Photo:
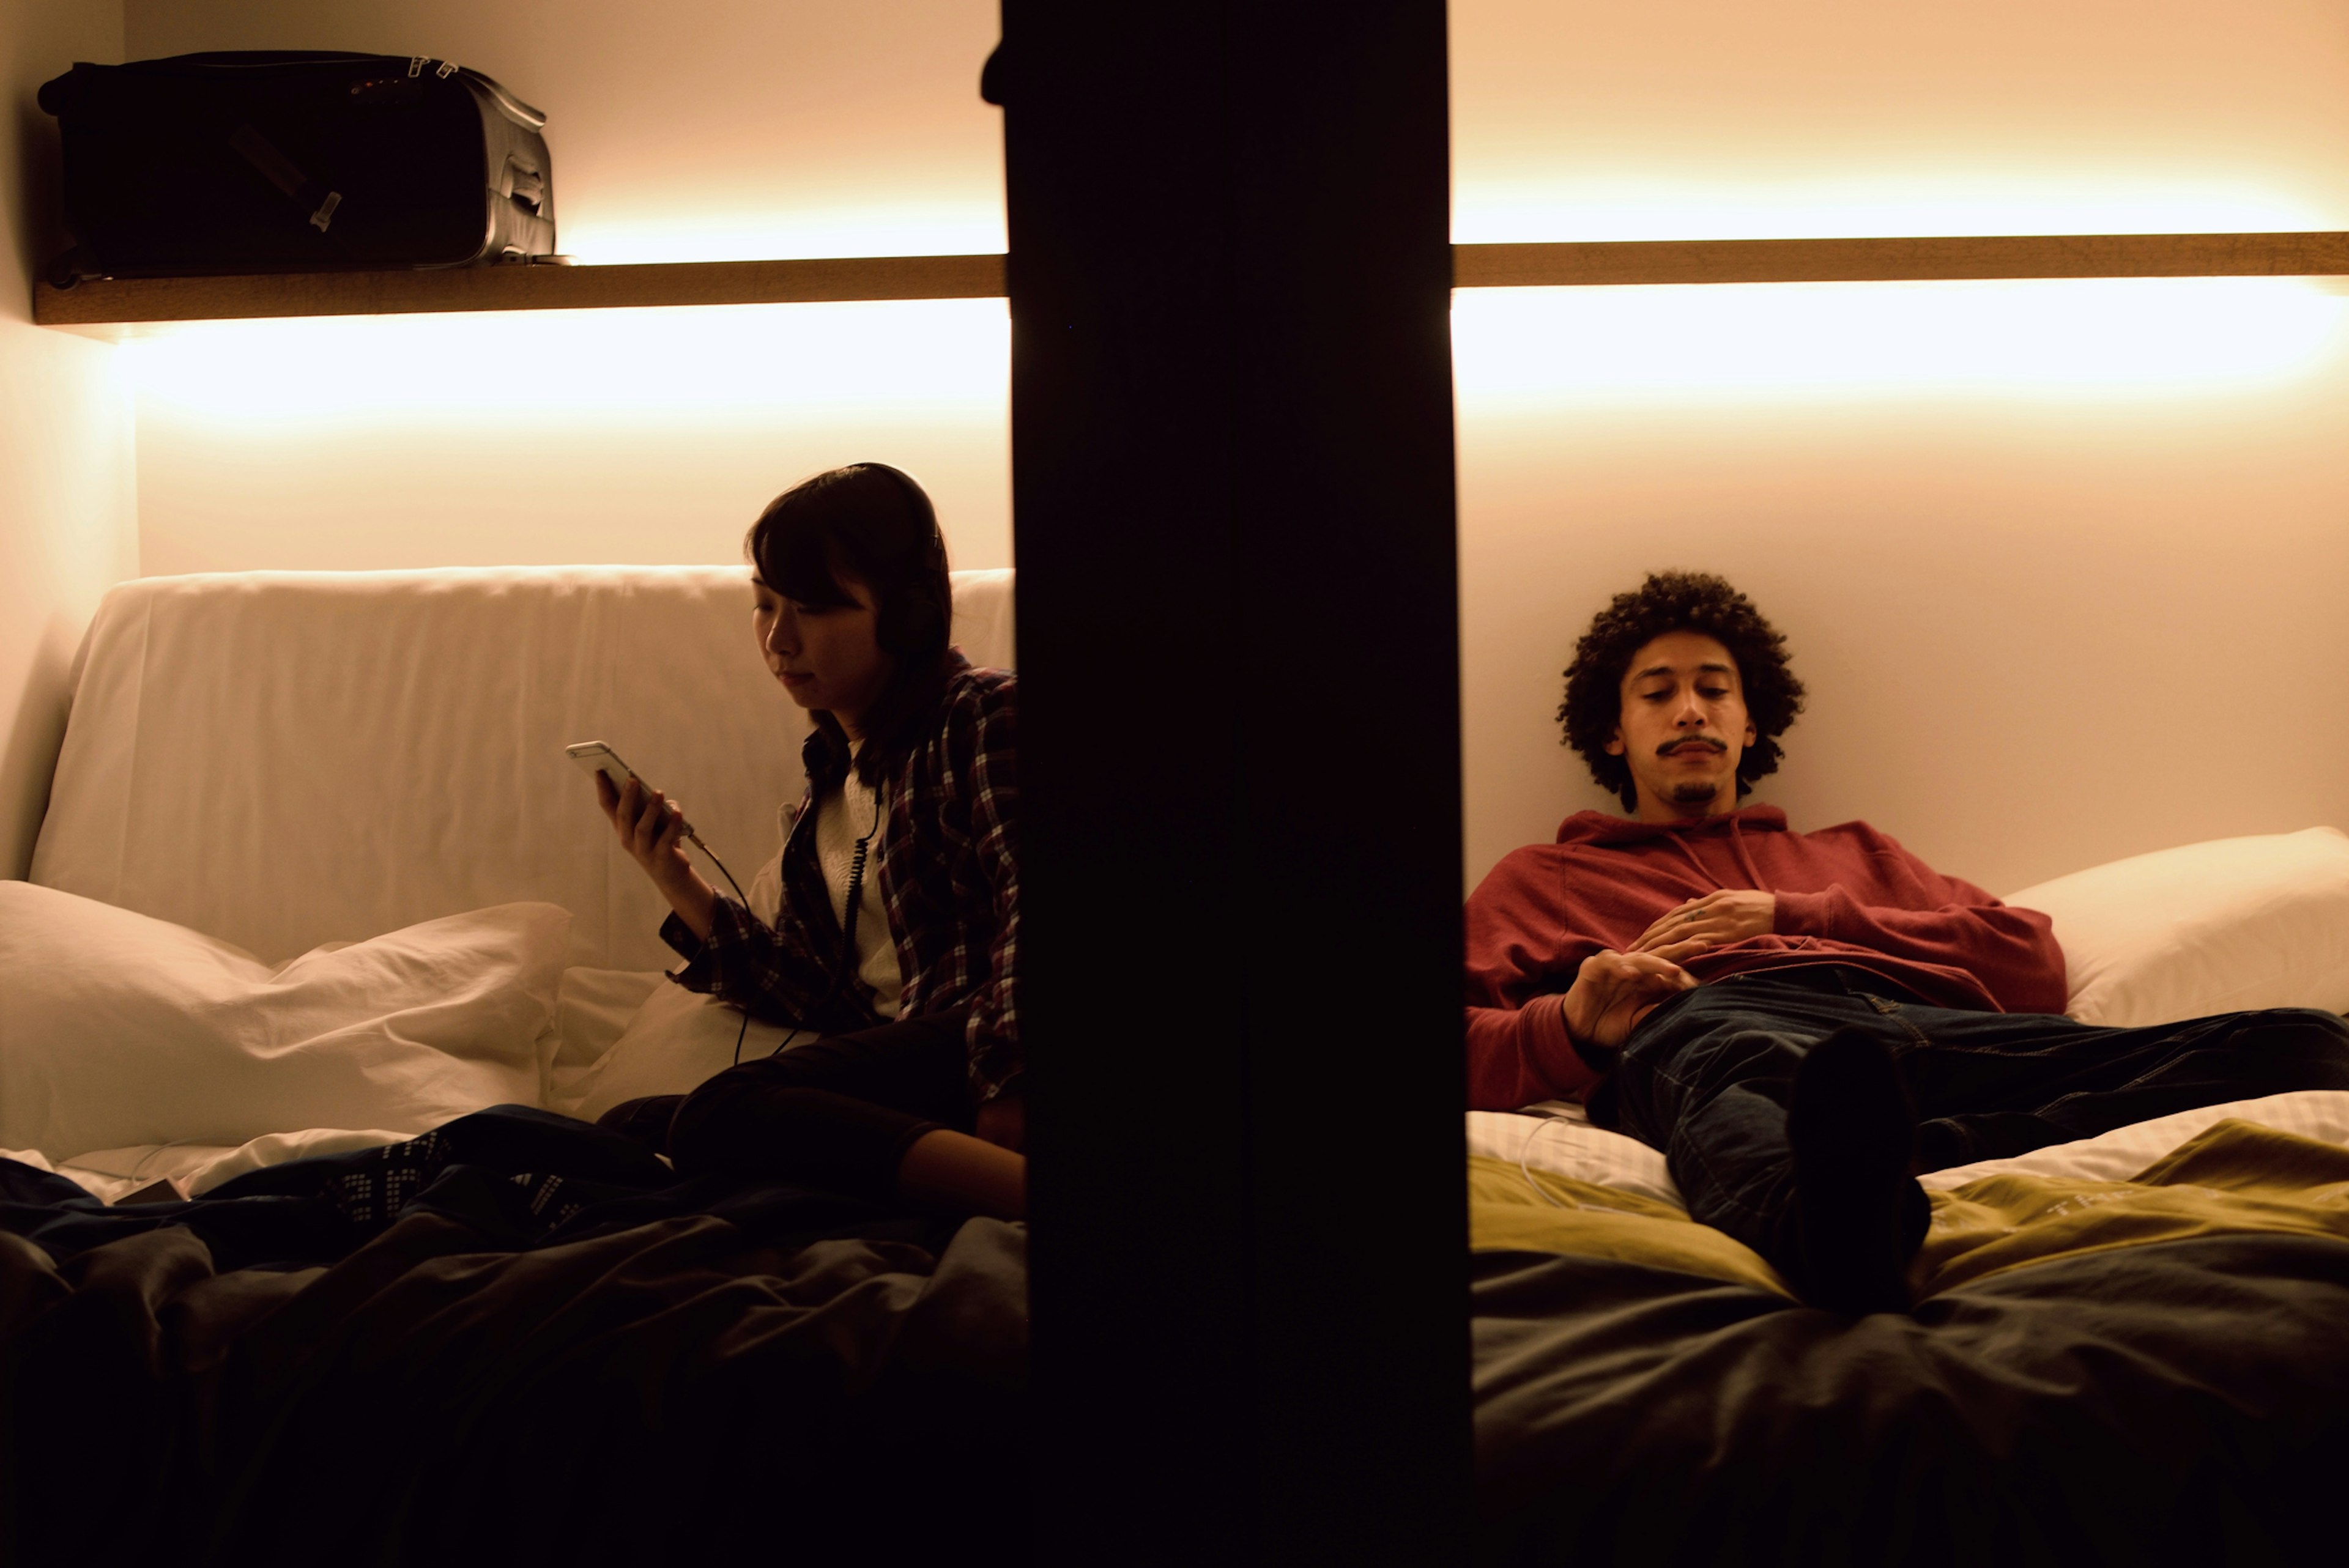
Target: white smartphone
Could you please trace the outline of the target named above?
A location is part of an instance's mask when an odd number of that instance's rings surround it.
[[[647,799],[654,791],[608,745],[599,740],[569,745],[565,748],[565,755],[585,771],[592,774],[600,773],[610,781],[616,792],[623,790],[629,780],[636,779]],[[684,830],[685,837],[698,847],[701,842],[688,823]]]

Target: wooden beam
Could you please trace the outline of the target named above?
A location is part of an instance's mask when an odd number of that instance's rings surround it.
[[[39,325],[98,327],[185,320],[356,315],[997,297],[1006,294],[1004,257],[970,254],[585,266],[539,266],[95,280],[68,290],[36,285],[34,315]],[[2349,232],[2230,233],[1603,242],[1454,245],[1454,286],[1487,287],[2211,275],[2349,275]]]
[[[1020,1013],[1030,1090],[1034,1563],[1125,1568],[1467,1563],[1475,1558],[1464,1187],[1458,655],[1445,10],[1442,0],[1211,0],[1178,5],[1008,0],[994,77],[1002,100],[1011,276],[1010,428],[1019,649]],[[1392,733],[1404,714],[1411,737],[1362,768],[1365,737]],[[1142,717],[1179,691],[1180,739]]]
[[[1610,242],[1454,245],[1454,288],[1592,285],[2231,275],[2349,274],[2349,232],[2290,232]]]
[[[981,254],[751,261],[598,266],[509,265],[476,268],[95,280],[64,291],[41,284],[36,290],[35,320],[43,325],[71,326],[203,319],[914,299],[1000,297],[1005,294],[1003,256]]]

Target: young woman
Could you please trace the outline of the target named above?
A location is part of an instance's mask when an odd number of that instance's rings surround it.
[[[975,669],[948,645],[951,603],[945,546],[927,497],[909,476],[883,464],[855,464],[812,477],[775,499],[750,531],[754,634],[767,667],[816,725],[803,749],[810,788],[782,850],[781,915],[771,927],[709,886],[683,854],[684,816],[662,793],[595,779],[599,801],[622,842],[673,907],[661,935],[688,960],[679,983],[818,1037],[719,1073],[691,1094],[626,1102],[602,1119],[668,1153],[680,1172],[721,1170],[1017,1218],[1024,1212],[1023,1100],[1014,974],[1017,951],[1015,683],[1009,672]]]

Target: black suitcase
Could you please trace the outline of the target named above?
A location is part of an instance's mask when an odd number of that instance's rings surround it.
[[[51,267],[51,282],[66,287],[78,277],[477,265],[550,255],[555,247],[551,169],[540,114],[482,74],[434,59],[337,53],[235,52],[190,55],[110,67],[82,63],[40,88],[38,105],[61,122],[65,218],[77,247]]]

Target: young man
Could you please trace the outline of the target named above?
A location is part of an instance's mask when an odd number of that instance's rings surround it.
[[[1593,1119],[1661,1150],[1693,1214],[1759,1251],[1810,1303],[1850,1315],[1909,1307],[1903,1273],[1926,1233],[1930,1209],[1912,1172],[2014,1154],[2200,1105],[2298,1088],[2349,1088],[2349,1025],[2323,1011],[2279,1008],[2137,1029],[2093,1028],[2064,1018],[2065,967],[2047,918],[1935,872],[1865,822],[1797,834],[1776,808],[1737,803],[1782,758],[1777,741],[1804,703],[1780,634],[1724,580],[1702,573],[1664,573],[1613,600],[1577,645],[1560,712],[1566,738],[1629,815],[1583,811],[1566,820],[1554,843],[1517,850],[1492,871],[1465,908],[1471,1106],[1503,1109],[1560,1095],[1588,1100]]]

